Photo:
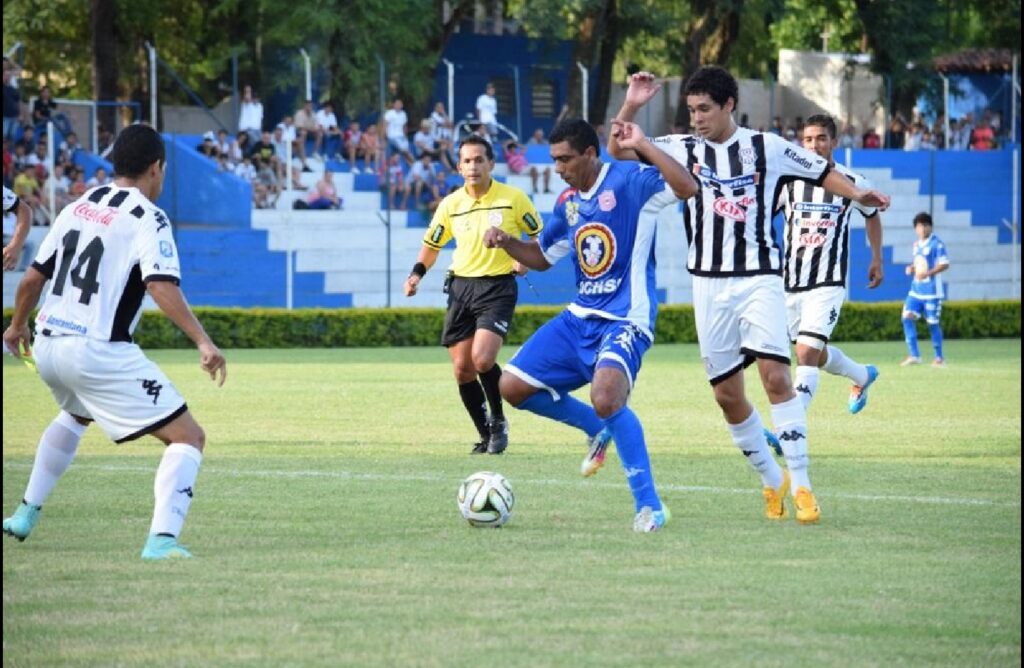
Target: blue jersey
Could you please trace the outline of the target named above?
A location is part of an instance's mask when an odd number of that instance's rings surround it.
[[[913,265],[915,269],[909,296],[919,299],[945,299],[945,293],[942,274],[936,274],[923,280],[917,280],[917,270],[931,270],[938,266],[948,265],[949,261],[944,243],[932,233],[927,239],[915,241],[913,248]]]
[[[667,205],[676,203],[677,199],[656,168],[633,162],[612,162],[603,165],[596,181],[588,192],[567,189],[559,196],[551,222],[543,228],[538,240],[547,262],[553,264],[566,255],[571,255],[578,287],[578,297],[567,307],[570,312],[581,318],[596,317],[633,323],[652,339],[657,311],[655,284],[655,237],[658,212]]]

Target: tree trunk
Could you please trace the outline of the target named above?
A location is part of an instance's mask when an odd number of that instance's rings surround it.
[[[618,26],[619,19],[617,9],[617,0],[609,0],[605,8],[604,17],[604,31],[600,44],[600,54],[598,64],[599,76],[593,102],[589,111],[590,118],[588,120],[596,125],[605,122],[612,83],[612,76],[614,63],[621,41],[621,33]]]
[[[90,0],[90,30],[92,38],[93,66],[93,91],[95,101],[113,101],[119,97],[119,75],[117,47],[117,12],[115,0]],[[98,124],[113,133],[116,129],[115,119],[116,107],[98,107]]]
[[[732,45],[738,36],[743,5],[743,0],[696,0],[692,3],[693,15],[687,33],[685,54],[681,69],[682,83],[680,88],[674,124],[685,129],[689,128],[690,122],[685,93],[685,85],[690,76],[703,64],[715,64],[724,65],[730,54]]]

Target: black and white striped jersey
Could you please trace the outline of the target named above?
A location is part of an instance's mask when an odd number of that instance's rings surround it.
[[[688,268],[692,275],[714,277],[746,276],[781,273],[781,248],[772,228],[771,220],[780,191],[786,182],[793,179],[807,179],[821,184],[829,170],[828,161],[775,135],[739,127],[726,142],[718,144],[693,135],[669,135],[652,139],[653,144],[687,167],[699,185],[698,194],[686,201],[684,223],[689,245]]]
[[[139,317],[147,283],[151,281],[170,281],[178,284],[180,277],[180,262],[169,221],[165,213],[137,189],[105,185],[90,190],[60,212],[42,243],[32,266],[50,279],[48,292],[36,318],[36,331],[45,335],[78,335],[105,341],[130,342]]]
[[[784,280],[786,292],[799,292],[827,286],[845,286],[849,260],[849,222],[851,210],[855,207],[866,219],[876,214],[877,209],[867,208],[850,200],[828,192],[823,188],[805,180],[789,181],[783,188],[778,204],[785,216]],[[860,188],[871,188],[867,179],[836,163],[833,168],[851,180]]]

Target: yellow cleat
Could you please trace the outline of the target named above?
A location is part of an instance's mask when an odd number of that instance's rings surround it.
[[[808,489],[804,487],[798,487],[795,496],[796,515],[797,521],[803,524],[817,523],[820,518],[820,509],[812,492]]]
[[[765,500],[766,508],[765,514],[768,519],[775,520],[784,519],[787,515],[784,500],[790,489],[790,476],[788,470],[783,470],[783,481],[777,489],[769,487],[764,487],[762,491]]]

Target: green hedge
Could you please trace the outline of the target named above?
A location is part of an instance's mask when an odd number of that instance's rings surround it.
[[[427,346],[438,344],[444,318],[443,309],[304,309],[289,311],[282,309],[250,309],[199,307],[194,310],[215,342],[223,348]],[[948,338],[1019,338],[1021,334],[1021,300],[975,302],[951,302],[944,305],[942,319],[944,332]],[[844,306],[834,339],[838,341],[889,341],[903,339],[899,303],[849,303]],[[145,312],[136,332],[136,339],[144,348],[171,348],[190,347],[191,343],[166,317],[156,312]],[[671,305],[660,308],[657,331],[657,342],[696,343],[693,310],[690,305]],[[526,306],[518,308],[508,340],[517,345],[559,311],[559,307]],[[10,322],[11,309],[4,309],[4,327]],[[926,333],[923,321],[920,325],[923,337]]]

